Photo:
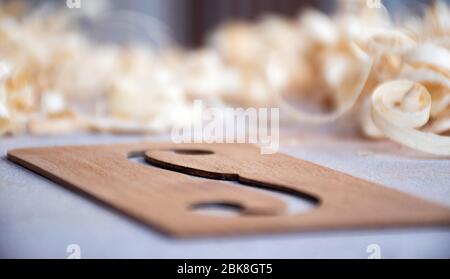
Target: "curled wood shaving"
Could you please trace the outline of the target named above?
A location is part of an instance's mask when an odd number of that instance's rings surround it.
[[[345,87],[345,90],[350,90],[351,93],[346,95],[340,96],[338,108],[334,112],[323,115],[315,115],[304,112],[290,105],[288,101],[284,100],[280,94],[275,94],[276,99],[281,108],[291,116],[300,121],[319,124],[322,123],[333,122],[349,111],[353,107],[354,107],[358,99],[362,93],[370,74],[372,65],[372,61],[359,47],[352,43],[353,56],[358,60],[358,63],[341,65],[337,63],[332,64],[328,70],[333,72],[329,75],[333,78],[342,74],[344,69],[350,66],[355,66],[354,72],[351,72],[353,76],[358,82],[352,83],[353,88],[346,87],[341,84],[343,81],[353,77],[347,76],[343,76],[340,81],[336,82],[336,90],[341,90]],[[268,80],[271,80],[270,75]],[[330,82],[332,85],[334,82]],[[336,93],[337,96],[340,93]]]
[[[422,127],[429,121],[431,106],[431,96],[424,86],[407,80],[397,80],[384,83],[377,88],[372,96],[372,108],[371,113],[373,121],[377,126],[388,138],[414,149],[433,154],[450,156],[450,137],[446,137],[427,132],[419,131],[418,128]]]

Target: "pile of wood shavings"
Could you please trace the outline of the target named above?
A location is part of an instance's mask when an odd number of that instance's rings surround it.
[[[295,19],[269,15],[256,23],[232,22],[216,30],[205,48],[194,51],[185,51],[175,47],[157,54],[152,49],[138,46],[122,47],[110,45],[95,45],[78,31],[70,28],[70,18],[62,10],[45,17],[36,13],[17,14],[4,7],[0,7],[0,112],[0,135],[28,132],[33,134],[66,133],[79,131],[138,132],[162,132],[179,123],[192,121],[192,99],[202,99],[220,105],[265,106],[279,105],[283,111],[299,121],[311,123],[325,123],[335,121],[350,110],[357,111],[362,116],[357,118],[365,135],[371,138],[388,138],[415,149],[438,155],[450,155],[450,139],[442,135],[450,131],[450,10],[446,4],[438,2],[425,10],[422,17],[410,17],[401,24],[394,24],[385,9],[368,8],[365,1],[350,0],[341,2],[341,8],[331,17],[313,9],[303,12]],[[332,113],[321,115],[306,113],[291,105],[285,96],[296,95],[318,102],[324,106],[333,105]]]

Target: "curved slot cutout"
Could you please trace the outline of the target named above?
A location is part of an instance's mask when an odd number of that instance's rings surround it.
[[[287,211],[282,213],[290,215],[306,213],[318,207],[321,203],[320,199],[312,195],[301,192],[282,185],[274,185],[258,181],[244,179],[235,174],[211,173],[201,170],[185,168],[144,156],[146,151],[140,151],[138,152],[131,152],[128,157],[131,161],[144,165],[156,167],[185,174],[192,178],[203,179],[226,180],[222,182],[225,183],[231,187],[249,187],[253,191],[259,192],[265,194],[270,195],[283,201],[287,206]],[[215,205],[219,212],[221,207],[224,211],[229,211],[230,205],[239,207],[243,217],[246,215],[242,206],[231,203],[204,202],[205,205]],[[193,149],[195,154],[186,154],[189,155],[210,155],[215,153],[207,150],[197,150]],[[183,152],[179,153],[181,149],[173,149],[172,151],[181,155],[187,155]],[[227,209],[223,208],[224,205],[228,205]],[[184,150],[193,151],[189,149],[182,149]],[[192,208],[197,208],[194,204]],[[258,215],[262,216],[266,215]]]
[[[173,149],[172,151],[177,154],[184,155],[191,155],[195,156],[206,155],[213,155],[214,153],[214,152],[209,150],[193,149]]]
[[[197,203],[190,206],[189,209],[196,213],[204,215],[219,217],[235,217],[241,215],[244,208],[238,204],[227,202],[200,202],[202,203]]]

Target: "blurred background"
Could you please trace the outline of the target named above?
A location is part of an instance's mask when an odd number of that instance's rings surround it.
[[[169,26],[178,42],[187,47],[197,47],[204,43],[205,39],[209,33],[222,23],[237,19],[254,20],[263,15],[268,13],[272,13],[290,16],[294,16],[302,9],[313,6],[329,13],[335,9],[337,1],[354,1],[352,0],[237,0],[130,0],[126,1],[120,0],[106,0],[114,9],[121,10],[133,10],[145,13],[163,22]],[[423,6],[433,2],[433,0],[384,0],[383,2],[390,12],[417,12],[421,11]],[[52,2],[65,5],[66,0],[29,0],[30,3],[35,4],[46,2]],[[443,0],[449,3],[450,0]]]
[[[336,111],[346,106],[353,92],[361,95],[359,104],[352,106],[355,113],[370,111],[360,106],[365,96],[372,92],[375,81],[362,90],[358,86],[367,79],[361,76],[365,63],[351,51],[349,38],[355,40],[356,33],[363,42],[366,32],[372,28],[402,28],[406,22],[424,38],[430,37],[429,26],[434,26],[436,19],[429,10],[432,0],[171,0],[22,0],[0,0],[14,5],[4,5],[5,15],[0,23],[0,35],[7,34],[0,44],[0,56],[5,62],[4,69],[14,69],[6,84],[9,96],[4,110],[14,112],[14,117],[5,117],[4,134],[17,134],[25,130],[35,133],[95,130],[111,131],[113,126],[124,132],[155,130],[159,132],[169,128],[192,115],[193,100],[204,100],[213,106],[266,107],[273,104],[277,96],[287,97],[288,102],[308,112],[321,113]],[[62,119],[67,129],[61,129],[50,116]],[[389,73],[396,73],[397,68],[388,63],[380,63],[381,68],[395,67]],[[447,14],[442,11],[442,21],[445,26]],[[377,71],[372,77],[383,80]],[[446,11],[443,7],[435,5],[436,9]],[[291,116],[288,109],[284,109],[283,113]],[[250,21],[246,25],[239,21]]]

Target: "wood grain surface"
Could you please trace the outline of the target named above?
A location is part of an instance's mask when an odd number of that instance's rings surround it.
[[[450,210],[442,206],[326,168],[282,154],[262,155],[257,147],[243,144],[184,144],[158,143],[139,143],[122,145],[80,146],[16,149],[7,153],[9,159],[60,184],[75,189],[115,208],[131,217],[135,218],[168,235],[184,237],[321,230],[450,225]],[[316,207],[307,213],[288,213],[284,202],[270,195],[253,191],[247,187],[262,188],[289,194],[316,203]],[[220,204],[234,207],[240,211],[238,217],[212,216],[200,214],[193,209],[202,204]],[[144,157],[148,164],[141,164],[131,161],[131,157]],[[228,180],[240,183],[243,187],[232,187],[220,180]],[[196,179],[191,176],[205,177],[209,179]]]

